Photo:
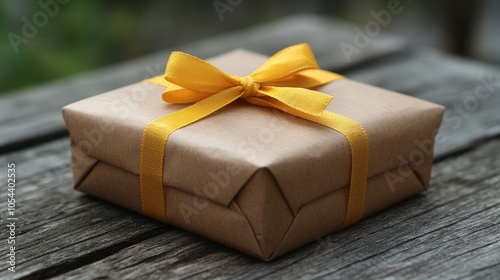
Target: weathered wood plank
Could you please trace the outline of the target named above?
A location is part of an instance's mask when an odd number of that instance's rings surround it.
[[[174,230],[140,242],[101,260],[61,275],[60,279],[89,279],[96,278],[129,279],[166,277],[170,279],[217,278],[255,279],[264,277],[285,279],[326,277],[338,279],[364,278],[377,279],[385,278],[408,279],[494,278],[500,274],[500,194],[497,189],[500,184],[500,153],[500,139],[495,139],[468,153],[437,163],[433,172],[432,189],[424,195],[420,195],[392,207],[341,232],[332,234],[270,263],[264,263],[189,234]]]
[[[97,199],[75,192],[71,187],[71,180],[68,139],[62,139],[43,145],[0,157],[3,167],[8,162],[17,162],[18,184],[17,192],[19,223],[18,272],[12,276],[6,271],[6,263],[0,264],[0,277],[29,278],[42,278],[59,275],[61,279],[106,277],[121,279],[135,279],[142,277],[204,278],[209,277],[253,279],[259,277],[282,278],[311,278],[323,276],[342,278],[358,276],[375,278],[392,277],[400,278],[489,277],[500,273],[500,194],[497,189],[500,184],[500,139],[494,139],[463,155],[441,161],[435,165],[431,190],[366,219],[343,231],[328,236],[269,263],[262,262],[205,239],[147,218]],[[6,181],[6,171],[0,174],[0,181]],[[0,193],[0,200],[6,201],[6,193]]]
[[[414,96],[446,106],[447,108],[437,140],[435,151],[438,158],[472,147],[477,141],[494,136],[500,135],[500,115],[497,110],[500,106],[500,68],[474,61],[453,56],[429,49],[423,50],[421,49],[379,60],[375,63],[348,73],[349,78]]]
[[[7,162],[16,163],[17,184],[16,193],[16,227],[17,231],[16,254],[16,273],[12,274],[7,269],[8,264],[4,260],[0,264],[0,278],[4,279],[9,277],[20,278],[27,276],[38,278],[58,274],[101,258],[137,242],[170,230],[169,226],[146,219],[142,216],[89,196],[83,195],[71,189],[72,178],[69,154],[69,139],[62,139],[34,149],[6,155],[0,157],[1,169],[0,182],[7,182],[6,175]],[[4,227],[7,215],[7,192],[5,188],[0,194],[2,209],[1,213]],[[2,230],[2,236],[5,236],[6,230]]]
[[[362,70],[348,71],[349,78],[415,96],[444,105],[448,108],[439,134],[435,152],[438,158],[466,149],[474,145],[477,141],[500,134],[500,114],[496,111],[500,104],[500,69],[481,63],[455,57],[430,50],[416,50],[412,52],[402,52],[379,60],[375,63],[365,65]],[[59,110],[61,106],[88,95],[107,90],[101,87],[103,83],[93,82],[94,88],[84,85],[87,81],[95,81],[96,77],[92,78],[79,79],[81,86],[72,90],[62,88],[55,91],[59,97],[54,98],[53,85],[48,85],[36,95],[26,94],[0,103],[0,115],[5,114],[5,118],[0,119],[0,128],[4,124],[4,137],[0,139],[0,153],[14,146],[22,146],[65,134]],[[98,72],[99,79],[111,78],[111,83],[117,83],[120,79],[115,80],[111,69]],[[149,68],[159,72],[163,63],[150,61],[153,68],[144,67],[144,78]],[[125,65],[122,69],[129,71],[131,66]],[[194,51],[198,45],[194,44],[192,48]],[[61,94],[69,91],[73,92],[70,94]],[[39,109],[30,111],[34,106]],[[43,99],[52,101],[46,103]],[[1,141],[6,141],[3,147]]]
[[[346,67],[400,50],[405,47],[405,42],[401,38],[387,35],[381,35],[376,38],[359,54],[352,56],[351,61],[347,60],[339,46],[339,42],[352,42],[354,33],[352,26],[344,22],[334,21],[314,15],[299,15],[239,31],[211,38],[157,53],[87,73],[21,90],[0,98],[0,129],[2,133],[0,140],[0,153],[28,146],[41,140],[52,139],[64,135],[65,130],[60,111],[63,106],[84,98],[130,84],[152,76],[161,74],[164,69],[168,55],[172,50],[181,50],[203,58],[206,58],[239,48],[243,48],[270,55],[289,45],[305,42],[309,43],[317,56],[319,63],[323,68]]]

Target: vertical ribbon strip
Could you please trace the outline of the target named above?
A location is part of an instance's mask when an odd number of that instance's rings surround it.
[[[259,68],[247,77],[230,76],[205,61],[181,52],[173,52],[168,61],[163,79],[155,77],[145,81],[167,86],[162,96],[163,101],[171,103],[195,103],[190,106],[152,121],[145,128],[142,139],[140,157],[140,182],[142,211],[146,215],[159,220],[166,221],[165,193],[163,183],[164,153],[168,138],[174,131],[206,117],[238,99],[242,99],[255,105],[273,107],[296,116],[325,126],[341,133],[348,140],[351,156],[351,173],[345,219],[342,228],[360,220],[364,210],[368,165],[368,137],[363,127],[353,119],[324,110],[333,97],[310,89],[343,78],[337,74],[319,69],[313,54],[307,44],[299,44],[285,49],[272,56]]]

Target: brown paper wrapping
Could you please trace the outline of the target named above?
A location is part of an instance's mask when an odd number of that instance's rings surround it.
[[[340,228],[344,219],[351,162],[348,143],[340,133],[322,126],[273,109],[256,106],[242,101],[237,101],[207,118],[174,132],[169,139],[165,150],[164,183],[167,219],[169,223],[227,245],[264,260],[270,260]],[[426,190],[429,184],[434,138],[442,118],[443,107],[424,101],[346,79],[341,79],[315,90],[335,96],[327,110],[348,116],[363,125],[369,137],[370,148],[369,175],[364,217],[419,192]],[[74,103],[63,108],[63,116],[70,133],[75,189],[140,212],[139,167],[140,143],[145,126],[154,119],[184,107],[165,103],[161,99],[163,87],[141,82]],[[265,61],[266,57],[246,51],[239,50],[208,60],[231,75],[247,76]]]

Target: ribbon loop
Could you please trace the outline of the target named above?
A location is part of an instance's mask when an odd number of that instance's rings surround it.
[[[182,88],[196,92],[214,94],[227,88],[235,86],[239,84],[238,81],[214,66],[196,57],[180,52],[173,52],[170,56],[166,67],[164,76],[165,80]]]
[[[306,69],[317,69],[319,68],[309,45],[305,44],[298,44],[284,49],[269,58],[267,62],[257,69],[252,75],[255,80],[271,85],[274,82],[284,80]]]

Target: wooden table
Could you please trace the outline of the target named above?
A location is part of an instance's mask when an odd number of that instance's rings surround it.
[[[377,37],[348,63],[339,46],[340,41],[351,42],[354,32],[351,25],[310,15],[302,15],[283,19],[260,26],[175,48],[206,58],[237,47],[242,47],[269,55],[285,46],[305,41],[311,44],[322,67],[339,72],[350,78],[447,105],[448,110],[439,134],[430,190],[391,207],[342,231],[329,235],[269,263],[265,263],[213,242],[73,190],[68,138],[59,110],[65,104],[161,73],[169,50],[88,73],[26,89],[0,99],[0,153],[2,192],[2,255],[0,277],[7,279],[38,279],[54,277],[62,279],[219,278],[253,279],[258,278],[398,278],[434,279],[451,278],[500,278],[500,137],[500,70],[495,67],[428,49],[412,47],[403,39],[383,34]],[[16,163],[17,184],[16,193],[16,273],[7,271],[8,236],[7,221],[7,163]]]

